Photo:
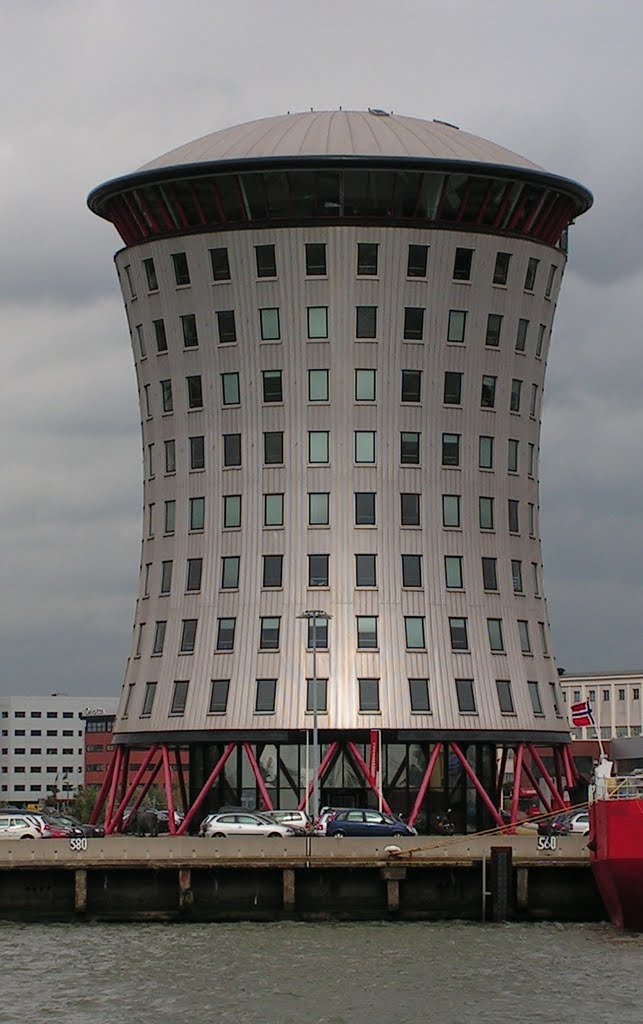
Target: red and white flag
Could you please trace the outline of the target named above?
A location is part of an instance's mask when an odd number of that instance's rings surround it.
[[[588,700],[577,703],[571,705],[571,722],[573,726],[577,728],[589,726],[595,726],[595,720],[590,702]]]

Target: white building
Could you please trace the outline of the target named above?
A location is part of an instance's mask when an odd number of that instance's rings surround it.
[[[52,795],[60,799],[70,799],[84,783],[84,768],[85,726],[83,715],[88,708],[103,707],[105,703],[94,698],[68,696],[60,693],[47,696],[0,697],[0,803],[41,803]]]
[[[597,728],[602,739],[610,740],[616,738],[634,737],[643,735],[643,672],[564,674],[560,680],[564,701],[568,709],[574,703],[590,701],[597,727],[571,729],[572,738],[576,740],[595,740]]]

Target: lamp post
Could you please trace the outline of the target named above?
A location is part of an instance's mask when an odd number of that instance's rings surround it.
[[[312,798],[312,816],[314,822],[319,814],[319,754],[318,721],[317,664],[317,628],[319,619],[327,623],[331,615],[321,610],[306,610],[296,618],[303,619],[312,624],[313,677],[312,682],[313,743],[312,760],[313,785]]]

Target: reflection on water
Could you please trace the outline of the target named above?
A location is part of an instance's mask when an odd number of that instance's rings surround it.
[[[643,936],[622,936],[606,925],[480,925],[459,923],[273,924],[90,925],[0,925],[0,1024],[171,1024],[220,1024],[345,1024],[418,1024],[425,1021],[442,1024],[512,1024],[523,1021],[529,1024],[605,1024],[640,1024],[643,1020]]]

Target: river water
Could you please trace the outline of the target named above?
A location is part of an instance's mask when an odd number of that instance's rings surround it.
[[[19,925],[0,923],[0,1024],[224,1024],[378,1024],[382,1022],[448,1024],[643,1024],[643,936],[623,936],[606,925],[481,925],[458,923],[341,924],[323,923],[132,925]]]

